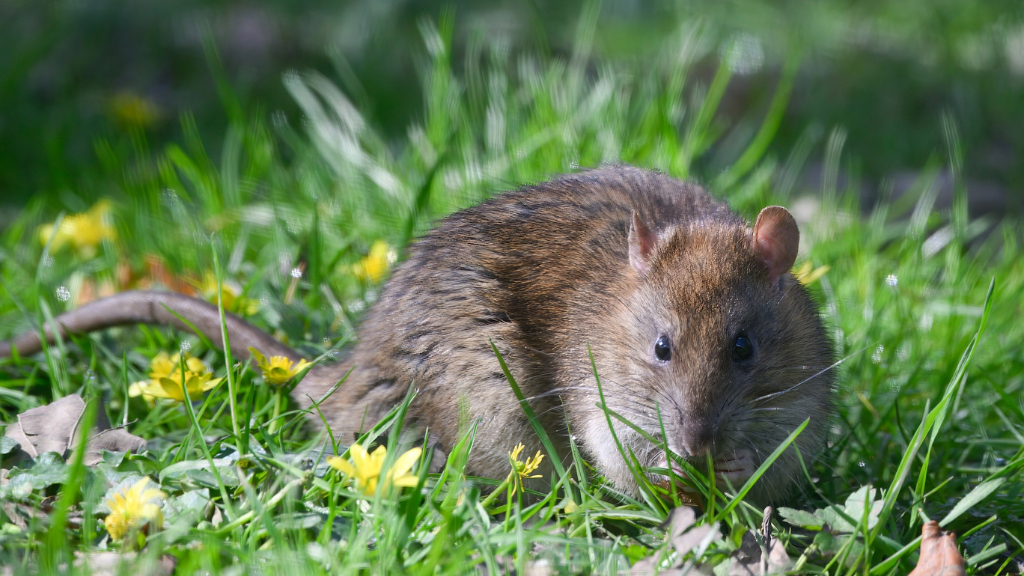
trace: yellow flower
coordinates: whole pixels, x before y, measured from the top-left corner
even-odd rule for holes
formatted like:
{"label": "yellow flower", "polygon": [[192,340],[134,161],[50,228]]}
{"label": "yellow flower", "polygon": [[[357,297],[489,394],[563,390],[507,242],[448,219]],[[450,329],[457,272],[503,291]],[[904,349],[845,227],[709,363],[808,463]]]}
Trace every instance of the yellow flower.
{"label": "yellow flower", "polygon": [[506,481],[512,484],[512,496],[518,491],[523,489],[522,480],[543,477],[539,474],[535,475],[531,475],[539,466],[544,457],[539,450],[534,457],[529,459],[525,462],[520,461],[519,457],[525,446],[520,442],[509,454],[509,461],[512,469]]}
{"label": "yellow flower", "polygon": [[[221,282],[221,294],[224,310],[243,316],[251,316],[259,310],[259,300],[249,298],[242,296],[240,287],[232,283]],[[206,300],[216,304],[218,294],[216,276],[213,271],[205,271],[202,281],[192,283]]]}
{"label": "yellow flower", "polygon": [[[380,482],[383,464],[386,457],[386,450],[385,446],[379,446],[371,455],[360,444],[353,444],[350,448],[351,462],[342,458],[332,456],[327,459],[328,464],[346,475],[355,479],[357,488],[368,496],[373,496]],[[409,487],[415,487],[418,483],[418,476],[409,473],[413,466],[418,460],[422,452],[421,448],[413,448],[397,458],[385,475],[382,483],[385,489],[390,486]]]}
{"label": "yellow flower", "polygon": [[50,251],[55,253],[67,248],[73,249],[79,257],[85,259],[95,256],[99,245],[106,239],[112,240],[116,238],[115,230],[110,224],[109,214],[111,210],[111,203],[106,200],[100,200],[84,213],[67,215],[59,221],[59,225],[51,223],[40,226],[38,230],[38,239],[43,246],[50,242]]}
{"label": "yellow flower", "polygon": [[155,123],[159,118],[161,114],[160,108],[150,101],[134,93],[125,91],[118,93],[111,98],[109,108],[110,117],[123,129],[135,127],[145,128]]}
{"label": "yellow flower", "polygon": [[269,385],[279,386],[287,382],[308,367],[311,363],[301,359],[296,363],[292,360],[284,356],[272,356],[269,359],[253,347],[249,347],[250,352],[257,363],[262,373],[264,379]]}
{"label": "yellow flower", "polygon": [[[179,402],[183,402],[181,355],[176,353],[173,357],[162,351],[152,359],[149,374],[150,380],[133,383],[129,388],[129,396],[133,397],[141,395],[148,400],[152,398],[168,398]],[[188,356],[185,360],[185,382],[190,400],[194,400],[221,382],[224,378],[212,378],[212,372],[197,358]]]}
{"label": "yellow flower", "polygon": [[815,269],[810,261],[806,261],[798,267],[794,269],[793,273],[797,276],[798,281],[805,285],[809,285],[819,279],[830,270],[830,266],[826,265],[816,268]]}
{"label": "yellow flower", "polygon": [[103,522],[113,541],[120,541],[127,533],[144,527],[158,529],[162,526],[163,517],[159,501],[166,496],[157,488],[147,488],[149,481],[149,477],[144,477],[131,486],[120,490],[104,502],[110,510]]}
{"label": "yellow flower", "polygon": [[383,279],[390,267],[395,261],[397,256],[396,252],[383,240],[376,240],[372,245],[370,249],[369,254],[358,263],[352,266],[352,271],[355,276],[364,282],[377,283]]}

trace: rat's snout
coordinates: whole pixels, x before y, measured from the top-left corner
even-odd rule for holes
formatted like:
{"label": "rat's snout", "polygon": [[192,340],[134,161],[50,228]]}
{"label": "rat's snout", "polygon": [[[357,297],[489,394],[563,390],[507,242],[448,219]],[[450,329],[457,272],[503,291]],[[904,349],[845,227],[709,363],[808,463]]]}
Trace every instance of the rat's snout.
{"label": "rat's snout", "polygon": [[708,419],[695,417],[691,417],[685,419],[681,432],[682,432],[680,440],[682,447],[690,457],[704,457],[713,449],[715,433],[714,427]]}

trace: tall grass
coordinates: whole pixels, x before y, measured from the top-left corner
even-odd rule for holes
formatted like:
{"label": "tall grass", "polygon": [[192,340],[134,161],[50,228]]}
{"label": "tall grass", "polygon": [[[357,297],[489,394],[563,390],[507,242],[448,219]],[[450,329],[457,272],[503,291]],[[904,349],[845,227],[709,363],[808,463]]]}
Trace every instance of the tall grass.
{"label": "tall grass", "polygon": [[[440,217],[516,185],[607,162],[630,162],[703,182],[749,219],[770,202],[794,205],[804,233],[802,260],[831,269],[812,287],[841,356],[838,410],[827,452],[807,469],[809,480],[786,504],[805,513],[860,502],[849,528],[816,532],[776,517],[775,531],[802,572],[898,574],[910,571],[922,520],[933,517],[958,534],[973,573],[1012,573],[1024,545],[1024,477],[1024,326],[1021,322],[1024,282],[1019,221],[972,220],[967,213],[963,181],[951,210],[935,211],[935,175],[940,166],[961,167],[955,119],[946,118],[946,157],[922,168],[914,205],[859,206],[857,196],[837,187],[835,175],[849,156],[839,128],[823,143],[809,139],[786,159],[766,156],[767,144],[778,127],[799,61],[794,56],[783,70],[761,129],[721,173],[703,173],[701,160],[724,137],[716,106],[730,85],[732,62],[724,60],[708,86],[689,79],[702,37],[699,25],[683,25],[653,60],[603,63],[591,54],[597,12],[591,8],[580,19],[574,51],[566,59],[532,56],[477,35],[461,63],[451,56],[452,14],[420,26],[426,50],[419,71],[424,93],[423,110],[402,141],[386,140],[334,81],[314,73],[289,73],[283,80],[304,114],[294,119],[226,102],[231,122],[220,151],[207,150],[186,115],[181,142],[153,152],[142,142],[127,156],[99,141],[96,154],[111,186],[116,234],[89,257],[39,244],[38,225],[57,218],[31,202],[0,238],[0,336],[7,338],[71,307],[106,283],[119,289],[168,277],[217,273],[259,304],[251,320],[313,356],[331,357],[352,340],[361,312],[375,300],[379,284],[352,271],[378,239],[399,252]],[[663,523],[668,505],[654,499],[630,500],[610,492],[579,455],[566,466],[566,481],[548,494],[482,505],[488,483],[463,475],[475,431],[470,422],[439,477],[419,471],[418,487],[364,497],[326,464],[326,457],[345,452],[349,439],[326,438],[303,428],[298,410],[273,411],[275,393],[247,366],[234,365],[196,338],[167,329],[137,328],[73,338],[39,356],[0,363],[0,412],[8,423],[24,410],[76,391],[150,444],[147,453],[107,457],[95,468],[45,457],[15,464],[4,483],[0,561],[18,573],[76,565],[73,554],[116,549],[98,521],[110,488],[141,474],[156,480],[166,494],[166,528],[153,534],[125,573],[173,555],[180,573],[260,570],[287,573],[527,571],[545,566],[558,573],[618,572],[653,554],[666,566],[678,561]],[[156,352],[188,349],[221,376],[231,372],[233,399],[224,383],[195,404],[147,403],[127,395],[130,383],[144,379]],[[705,547],[698,561],[720,565],[761,520],[748,509],[726,500],[714,518],[724,536]],[[827,163],[821,190],[797,188],[794,177],[812,145],[825,147]],[[395,433],[387,434],[388,462],[401,450]],[[370,435],[401,424],[401,410]],[[68,214],[86,209],[69,196]]]}

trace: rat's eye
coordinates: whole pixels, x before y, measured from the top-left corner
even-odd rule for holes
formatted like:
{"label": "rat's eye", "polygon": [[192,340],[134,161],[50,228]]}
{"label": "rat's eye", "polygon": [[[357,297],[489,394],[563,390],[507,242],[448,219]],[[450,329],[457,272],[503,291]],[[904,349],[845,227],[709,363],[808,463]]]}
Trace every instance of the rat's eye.
{"label": "rat's eye", "polygon": [[654,350],[656,358],[665,363],[671,359],[671,344],[669,338],[666,336],[662,336],[656,341]]}
{"label": "rat's eye", "polygon": [[746,334],[741,332],[735,339],[732,353],[733,359],[737,361],[743,361],[748,359],[753,355],[754,349],[753,344]]}

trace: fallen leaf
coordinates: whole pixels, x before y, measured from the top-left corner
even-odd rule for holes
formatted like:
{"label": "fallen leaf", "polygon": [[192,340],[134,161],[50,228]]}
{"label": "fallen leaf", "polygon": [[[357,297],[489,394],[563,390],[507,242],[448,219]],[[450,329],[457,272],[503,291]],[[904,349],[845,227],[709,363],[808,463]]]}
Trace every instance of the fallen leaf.
{"label": "fallen leaf", "polygon": [[46,518],[46,514],[36,509],[35,507],[10,501],[2,501],[0,504],[7,517],[10,522],[22,530],[27,530],[29,525],[28,520],[34,519],[41,520]]}
{"label": "fallen leaf", "polygon": [[71,446],[74,434],[85,409],[85,403],[79,395],[75,394],[60,399],[50,404],[30,409],[18,415],[18,422],[9,425],[6,434],[18,441],[21,449],[34,459],[45,452],[55,452],[63,456]]}
{"label": "fallen leaf", "polygon": [[907,576],[964,576],[966,564],[964,559],[957,549],[955,534],[942,531],[937,521],[929,521],[922,527],[922,539],[919,559],[915,569]]}
{"label": "fallen leaf", "polygon": [[770,543],[767,567],[768,567],[768,573],[780,573],[788,569],[791,563],[791,559],[785,549],[784,544],[777,539],[773,539]]}
{"label": "fallen leaf", "polygon": [[679,536],[694,525],[696,521],[696,513],[693,508],[686,506],[681,506],[671,511],[667,520],[662,526],[668,529],[671,540]]}
{"label": "fallen leaf", "polygon": [[694,528],[677,537],[672,539],[672,544],[676,551],[681,555],[685,554],[693,550],[708,540],[712,541],[720,537],[717,527],[709,526],[705,525]]}
{"label": "fallen leaf", "polygon": [[146,441],[142,438],[129,433],[125,428],[114,428],[100,431],[91,437],[88,441],[83,459],[85,466],[93,466],[103,460],[102,451],[113,452],[129,452],[138,453],[146,447]]}
{"label": "fallen leaf", "polygon": [[761,565],[761,549],[756,538],[752,532],[748,531],[743,534],[740,546],[737,550],[733,552],[730,566],[727,573],[730,576],[759,576],[765,573]]}
{"label": "fallen leaf", "polygon": [[[86,404],[79,394],[73,394],[46,405],[30,409],[18,415],[18,420],[6,427],[5,436],[16,442],[21,451],[33,459],[48,452],[54,452],[66,459],[70,456],[69,452],[78,446],[81,432],[80,425]],[[103,450],[114,452],[141,451],[146,447],[146,440],[128,433],[124,428],[111,428],[102,411],[97,414],[96,431],[87,441],[84,459],[85,465],[92,466],[101,461]]]}
{"label": "fallen leaf", "polygon": [[753,532],[748,531],[743,535],[740,548],[733,552],[731,562],[726,573],[730,576],[762,576],[770,574],[783,574],[790,565],[790,559],[783,543],[779,540],[774,538],[769,542],[767,559],[763,556],[764,551]]}

